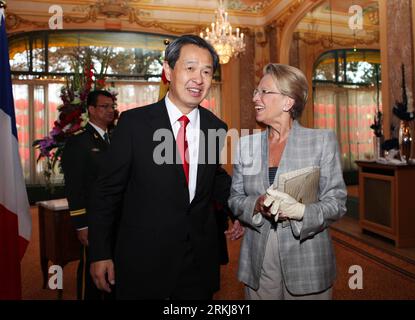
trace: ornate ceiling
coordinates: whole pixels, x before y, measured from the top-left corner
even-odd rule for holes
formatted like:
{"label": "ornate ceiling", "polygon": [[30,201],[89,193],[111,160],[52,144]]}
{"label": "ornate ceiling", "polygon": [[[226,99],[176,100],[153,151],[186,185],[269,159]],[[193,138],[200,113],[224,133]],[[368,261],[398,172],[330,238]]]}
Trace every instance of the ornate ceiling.
{"label": "ornate ceiling", "polygon": [[[163,29],[167,31],[179,33],[186,32],[193,32],[197,29],[203,29],[213,21],[215,11],[218,7],[219,0],[58,0],[54,1],[46,0],[6,0],[8,3],[9,29],[16,29],[17,24],[26,22],[39,27],[38,22],[47,20],[51,15],[48,10],[54,5],[62,7],[64,23],[77,24],[107,20],[117,18],[123,29],[134,23],[146,28],[151,27],[155,29]],[[224,0],[225,7],[229,13],[229,20],[235,27],[250,28],[263,26],[270,20],[294,3],[304,2],[306,0],[267,0],[263,1],[243,0]],[[118,22],[112,21],[115,26]],[[178,27],[170,27],[174,24]]]}
{"label": "ornate ceiling", "polygon": [[[140,8],[163,10],[186,11],[214,11],[217,7],[220,0],[78,0],[57,0],[53,2],[53,4],[62,5],[92,5],[101,2],[107,2],[115,4],[125,3],[129,6]],[[266,0],[262,1],[252,0],[223,0],[228,10],[237,14],[252,14],[256,16],[259,14],[263,14],[276,6],[277,4],[285,2],[288,4],[296,1],[276,0]],[[21,3],[43,3],[51,5],[53,1],[43,0],[6,0],[10,7],[18,6]]]}
{"label": "ornate ceiling", "polygon": [[[88,23],[109,23],[110,27],[127,29],[135,24],[144,28],[151,28],[175,33],[194,32],[205,27],[212,22],[219,0],[54,0],[7,0],[9,17],[9,31],[17,29],[16,25],[30,24],[38,27],[52,15],[48,12],[52,5],[59,5],[63,11],[64,22],[73,28],[81,26],[87,28]],[[276,23],[281,27],[304,2],[314,2],[318,0],[223,0],[229,14],[229,19],[233,26],[253,29]],[[369,0],[328,0],[304,18],[297,28],[304,33],[310,31],[327,33],[328,28],[335,29],[336,33],[348,33],[347,26],[347,21],[350,17],[349,8],[352,4],[357,4],[363,7],[365,12],[365,26],[372,30],[379,27],[373,21],[377,19],[377,1]],[[328,4],[332,3],[332,11]]]}

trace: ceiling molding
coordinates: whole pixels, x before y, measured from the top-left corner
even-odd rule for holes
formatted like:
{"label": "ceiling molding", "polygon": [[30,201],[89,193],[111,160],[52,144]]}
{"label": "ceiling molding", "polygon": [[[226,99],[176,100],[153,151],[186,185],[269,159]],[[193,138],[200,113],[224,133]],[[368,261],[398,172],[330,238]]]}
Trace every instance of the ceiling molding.
{"label": "ceiling molding", "polygon": [[306,0],[295,0],[283,10],[276,15],[271,21],[266,24],[266,27],[270,27],[283,29],[287,21]]}
{"label": "ceiling molding", "polygon": [[[106,2],[110,2],[116,5],[125,2],[130,7],[138,9],[185,12],[198,13],[202,12],[207,13],[213,13],[217,8],[217,0],[193,1],[189,0],[185,1],[179,1],[169,0],[167,4],[159,3],[158,1],[122,0],[57,0],[54,4],[49,0],[15,0],[10,1],[10,5],[15,5],[20,2],[30,4],[30,3],[50,5],[83,6],[93,6],[99,3]],[[230,13],[243,16],[261,16],[274,7],[283,0],[249,1],[249,4],[245,4],[243,0],[227,0],[227,5],[226,10]]]}
{"label": "ceiling molding", "polygon": [[[180,25],[173,23],[162,23],[155,21],[143,21],[137,15],[132,15],[127,19],[121,19],[116,22],[124,22],[149,29],[157,29],[165,31],[170,34],[198,33],[204,29],[206,25],[188,25],[184,24]],[[37,21],[24,18],[18,15],[11,13],[7,14],[6,22],[8,33],[24,28],[26,26],[32,26],[39,29],[49,29],[49,25],[48,22]],[[64,22],[70,24],[84,24],[90,22],[96,23],[99,22],[114,22],[109,19],[102,19],[89,12],[85,16],[81,17],[77,16],[64,16]],[[101,30],[101,25],[98,26]]]}
{"label": "ceiling molding", "polygon": [[19,28],[23,25],[28,26],[33,26],[39,28],[48,28],[48,22],[37,21],[26,19],[16,14],[9,12],[6,15],[6,27],[8,31],[8,32]]}
{"label": "ceiling molding", "polygon": [[[186,0],[176,0],[182,6],[162,5],[164,3],[174,3],[174,1],[132,0],[128,1],[122,0],[58,0],[57,2],[64,10],[63,22],[70,25],[81,24],[96,23],[98,28],[109,19],[108,25],[116,25],[120,28],[132,29],[136,26],[155,29],[175,34],[184,33],[198,33],[206,27],[212,21],[214,14],[212,4],[217,2],[212,0],[199,1],[210,5],[203,7],[190,8],[189,5],[196,2],[192,0],[187,0],[188,6],[184,6]],[[267,30],[274,28],[284,29],[287,23],[308,0],[287,0],[245,1],[246,5],[262,7],[263,11],[254,13],[241,11],[243,0],[228,0],[229,16],[232,24],[249,32],[258,28],[263,28]],[[9,6],[8,30],[15,30],[22,26],[33,26],[39,28],[49,28],[47,23],[51,15],[48,11],[51,1],[41,0],[11,0]],[[321,25],[325,25],[326,21],[319,16],[315,21]],[[304,16],[303,21],[307,23],[313,23],[312,19]],[[340,25],[344,22],[335,20],[333,25]],[[265,13],[270,14],[272,18],[266,16]]]}
{"label": "ceiling molding", "polygon": [[299,40],[308,45],[314,46],[319,45],[326,49],[333,48],[334,46],[347,47],[372,46],[379,46],[379,33],[375,33],[370,37],[361,38],[357,37],[355,38],[345,37],[341,35],[333,35],[333,37],[328,34],[320,34],[318,35],[306,33],[298,33],[298,32],[294,34],[294,40]]}

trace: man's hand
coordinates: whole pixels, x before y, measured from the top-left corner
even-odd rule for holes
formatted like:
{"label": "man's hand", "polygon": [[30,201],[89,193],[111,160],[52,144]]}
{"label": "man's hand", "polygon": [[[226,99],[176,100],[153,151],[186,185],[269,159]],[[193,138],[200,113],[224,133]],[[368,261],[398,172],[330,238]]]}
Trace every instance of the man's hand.
{"label": "man's hand", "polygon": [[240,223],[237,219],[233,223],[232,228],[226,231],[225,230],[225,235],[232,240],[237,240],[243,236],[245,229]]}
{"label": "man's hand", "polygon": [[77,235],[78,239],[81,243],[84,246],[88,246],[88,228],[84,228],[86,229],[77,230]]}
{"label": "man's hand", "polygon": [[112,259],[107,259],[109,260],[104,260],[91,263],[90,268],[90,272],[93,280],[95,284],[98,289],[103,290],[109,293],[111,292],[110,284],[113,285],[115,284],[115,280],[114,265]]}

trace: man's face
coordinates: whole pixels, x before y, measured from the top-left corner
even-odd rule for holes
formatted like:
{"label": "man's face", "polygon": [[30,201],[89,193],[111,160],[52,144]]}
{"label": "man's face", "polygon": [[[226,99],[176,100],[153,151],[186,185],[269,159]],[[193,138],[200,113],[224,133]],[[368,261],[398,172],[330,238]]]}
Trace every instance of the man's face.
{"label": "man's face", "polygon": [[182,46],[179,58],[176,63],[174,69],[170,68],[166,61],[163,66],[165,71],[166,77],[170,82],[169,91],[169,99],[185,114],[189,113],[201,103],[208,93],[211,86],[213,74],[213,61],[210,53],[207,49],[201,48],[195,45],[190,44]]}
{"label": "man's face", "polygon": [[96,106],[88,106],[90,120],[95,124],[102,127],[107,128],[110,123],[114,120],[114,103],[112,98],[100,94],[97,98]]}

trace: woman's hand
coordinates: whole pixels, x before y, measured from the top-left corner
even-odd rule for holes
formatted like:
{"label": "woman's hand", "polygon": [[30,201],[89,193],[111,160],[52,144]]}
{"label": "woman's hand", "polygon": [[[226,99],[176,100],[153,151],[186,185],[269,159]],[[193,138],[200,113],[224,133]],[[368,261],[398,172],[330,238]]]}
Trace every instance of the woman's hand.
{"label": "woman's hand", "polygon": [[270,196],[274,198],[274,202],[272,206],[270,211],[274,214],[278,214],[279,218],[282,220],[286,219],[290,219],[301,220],[303,217],[305,209],[305,205],[299,202],[286,193],[280,191],[276,190],[267,190],[267,192]]}
{"label": "woman's hand", "polygon": [[266,194],[263,194],[265,195],[261,195],[257,200],[254,209],[253,215],[254,215],[259,212],[260,213],[266,218],[271,218],[271,214],[269,210],[270,208],[265,205],[264,202],[266,198]]}

